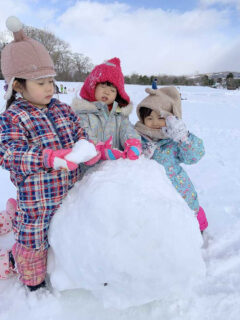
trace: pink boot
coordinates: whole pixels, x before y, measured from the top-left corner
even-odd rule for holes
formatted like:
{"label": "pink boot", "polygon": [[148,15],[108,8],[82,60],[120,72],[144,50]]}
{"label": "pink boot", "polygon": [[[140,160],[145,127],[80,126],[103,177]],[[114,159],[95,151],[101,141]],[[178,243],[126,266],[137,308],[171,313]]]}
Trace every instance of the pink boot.
{"label": "pink boot", "polygon": [[3,235],[11,231],[12,229],[12,221],[15,215],[17,204],[16,200],[12,198],[9,198],[6,204],[6,210],[0,212],[0,235]]}
{"label": "pink boot", "polygon": [[208,226],[208,222],[204,211],[202,207],[199,207],[199,210],[197,214],[197,219],[199,223],[199,227],[201,232],[203,232]]}
{"label": "pink boot", "polygon": [[14,268],[11,262],[10,261],[9,252],[11,251],[4,249],[0,249],[0,280],[3,280],[8,279],[13,276],[16,272],[15,273]]}

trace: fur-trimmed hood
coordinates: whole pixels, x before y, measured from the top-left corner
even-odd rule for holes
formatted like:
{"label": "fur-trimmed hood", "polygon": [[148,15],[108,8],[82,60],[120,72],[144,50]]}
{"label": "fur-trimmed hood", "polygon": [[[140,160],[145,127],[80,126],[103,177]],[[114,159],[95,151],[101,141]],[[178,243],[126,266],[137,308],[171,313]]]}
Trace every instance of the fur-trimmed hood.
{"label": "fur-trimmed hood", "polygon": [[[90,102],[84,99],[80,99],[77,97],[75,97],[72,101],[71,106],[74,111],[77,112],[81,113],[82,112],[86,113],[87,112],[91,113],[98,112],[98,107],[96,106],[96,102]],[[124,117],[128,117],[131,113],[133,109],[133,106],[131,102],[127,105],[128,106],[122,107],[117,106],[116,111],[117,113],[121,113]]]}

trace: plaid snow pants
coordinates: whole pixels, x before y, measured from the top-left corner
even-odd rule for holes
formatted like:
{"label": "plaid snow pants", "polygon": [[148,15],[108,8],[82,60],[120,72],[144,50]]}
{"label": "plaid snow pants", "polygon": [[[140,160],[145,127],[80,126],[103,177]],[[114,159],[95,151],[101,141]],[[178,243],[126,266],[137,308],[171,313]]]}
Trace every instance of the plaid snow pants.
{"label": "plaid snow pants", "polygon": [[38,250],[27,247],[17,242],[13,245],[12,251],[15,261],[17,271],[20,277],[20,281],[24,284],[29,286],[33,286],[37,285],[41,283],[45,280],[47,269],[47,254],[48,250],[43,248],[38,249]]}

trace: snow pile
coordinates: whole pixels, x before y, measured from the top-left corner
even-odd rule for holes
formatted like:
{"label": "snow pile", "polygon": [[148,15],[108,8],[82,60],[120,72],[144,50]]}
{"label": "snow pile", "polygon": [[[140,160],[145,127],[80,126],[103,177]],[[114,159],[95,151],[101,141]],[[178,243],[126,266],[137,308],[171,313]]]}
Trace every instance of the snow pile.
{"label": "snow pile", "polygon": [[99,165],[97,169],[87,175],[71,190],[53,219],[50,228],[49,239],[52,251],[49,257],[49,267],[51,283],[55,289],[62,290],[80,288],[91,291],[93,295],[102,301],[106,307],[124,308],[149,302],[158,299],[171,299],[187,296],[190,291],[205,276],[205,267],[201,253],[202,239],[199,230],[197,221],[192,212],[167,178],[163,168],[154,161],[142,158],[137,161],[123,160],[105,162]]}

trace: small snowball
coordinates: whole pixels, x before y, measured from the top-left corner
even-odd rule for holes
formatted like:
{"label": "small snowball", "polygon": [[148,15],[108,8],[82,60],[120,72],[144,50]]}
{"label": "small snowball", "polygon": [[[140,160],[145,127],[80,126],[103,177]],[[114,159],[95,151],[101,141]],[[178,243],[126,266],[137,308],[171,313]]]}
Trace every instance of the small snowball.
{"label": "small snowball", "polygon": [[71,161],[78,164],[84,162],[85,162],[91,159],[97,155],[97,152],[95,147],[94,144],[84,139],[82,139],[75,143],[71,153],[68,154],[65,158],[66,160]]}

